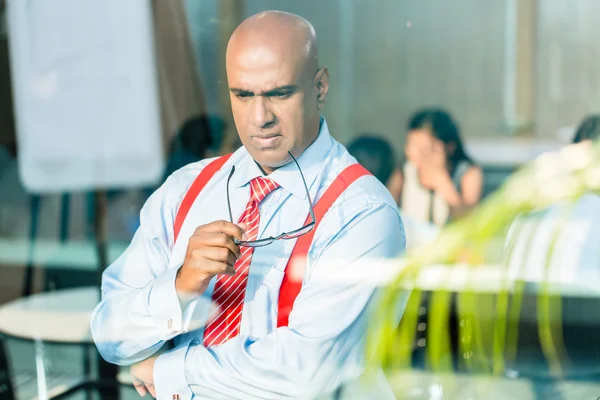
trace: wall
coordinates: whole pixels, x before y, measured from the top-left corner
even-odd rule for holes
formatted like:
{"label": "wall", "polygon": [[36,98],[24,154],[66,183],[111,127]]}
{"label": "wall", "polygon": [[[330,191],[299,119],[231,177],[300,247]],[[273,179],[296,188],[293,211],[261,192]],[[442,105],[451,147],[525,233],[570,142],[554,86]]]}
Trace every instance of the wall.
{"label": "wall", "polygon": [[538,42],[536,84],[536,115],[537,131],[540,136],[555,137],[561,127],[577,125],[586,113],[600,113],[600,1],[594,0],[554,0],[552,1],[538,1],[538,25],[537,32]]}
{"label": "wall", "polygon": [[497,132],[501,128],[503,109],[504,5],[500,2],[484,2],[477,0],[418,0],[396,1],[390,0],[382,2],[385,6],[376,8],[369,1],[356,1],[355,6],[355,72],[352,83],[355,88],[355,102],[354,125],[356,131],[370,130],[383,133],[394,140],[397,146],[402,145],[407,119],[414,110],[424,105],[440,105],[450,110],[460,122],[464,133],[471,136],[486,135]]}

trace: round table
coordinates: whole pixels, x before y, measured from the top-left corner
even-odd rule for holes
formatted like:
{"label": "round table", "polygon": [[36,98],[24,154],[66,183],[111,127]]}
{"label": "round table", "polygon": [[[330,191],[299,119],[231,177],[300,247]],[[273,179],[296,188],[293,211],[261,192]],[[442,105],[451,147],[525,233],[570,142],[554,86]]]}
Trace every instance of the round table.
{"label": "round table", "polygon": [[[0,335],[11,338],[35,343],[36,349],[43,343],[50,343],[66,345],[75,345],[85,347],[84,356],[84,369],[85,377],[67,377],[63,376],[59,379],[50,372],[44,377],[47,390],[48,398],[62,398],[76,391],[93,389],[98,390],[111,390],[110,398],[117,398],[119,390],[115,388],[117,367],[104,363],[100,367],[100,380],[94,380],[91,375],[90,349],[94,348],[94,344],[90,329],[90,323],[92,312],[100,300],[100,291],[98,287],[85,287],[81,288],[67,289],[40,293],[14,300],[0,307]],[[40,390],[40,360],[36,360],[37,376],[37,381],[36,387],[26,389],[16,388],[20,398],[30,398],[30,395]],[[53,388],[53,382],[59,388]]]}
{"label": "round table", "polygon": [[93,310],[100,300],[100,290],[95,287],[86,287],[82,288],[69,289],[40,293],[12,301],[0,307],[0,333],[10,337],[27,340],[39,340],[44,342],[68,344],[93,344],[90,328],[90,321]]}

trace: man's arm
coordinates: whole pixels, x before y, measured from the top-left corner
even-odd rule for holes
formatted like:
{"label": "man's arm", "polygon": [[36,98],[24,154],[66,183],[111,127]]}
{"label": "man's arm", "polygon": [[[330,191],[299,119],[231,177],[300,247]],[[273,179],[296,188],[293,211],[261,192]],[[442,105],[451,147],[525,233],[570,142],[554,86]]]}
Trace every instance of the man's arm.
{"label": "man's arm", "polygon": [[141,210],[140,219],[140,226],[127,250],[104,272],[102,282],[102,300],[94,311],[91,322],[91,328],[94,339],[100,353],[109,362],[121,365],[129,365],[144,359],[158,351],[165,342],[185,330],[185,319],[191,311],[191,304],[183,314],[175,288],[177,268],[168,269],[170,257],[170,247],[173,235],[173,224],[175,210],[194,174],[188,170],[182,170],[171,176],[150,198]]}
{"label": "man's arm", "polygon": [[[371,272],[365,269],[365,260],[397,256],[404,248],[405,239],[401,221],[396,209],[386,204],[359,206],[346,221],[342,212],[332,208],[319,227],[313,243],[322,250],[317,254],[310,253],[306,281],[296,301],[287,327],[279,328],[273,333],[259,340],[241,335],[221,345],[207,349],[198,343],[176,349],[159,357],[154,366],[154,377],[158,398],[170,398],[175,393],[180,393],[182,399],[191,397],[192,393],[202,398],[305,398],[309,395],[333,390],[341,383],[358,377],[362,372],[364,352],[363,342],[366,329],[367,309],[374,296],[376,285],[368,278]],[[358,204],[343,203],[344,211]]]}

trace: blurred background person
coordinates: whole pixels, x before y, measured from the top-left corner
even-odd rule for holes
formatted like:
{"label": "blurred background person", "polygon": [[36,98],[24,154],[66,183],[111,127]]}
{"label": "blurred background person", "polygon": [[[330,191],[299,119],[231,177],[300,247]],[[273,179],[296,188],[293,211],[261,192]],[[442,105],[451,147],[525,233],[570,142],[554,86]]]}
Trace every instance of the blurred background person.
{"label": "blurred background person", "polygon": [[596,139],[600,136],[600,114],[595,114],[587,117],[582,121],[577,129],[572,141],[574,144],[583,143],[590,143]]}
{"label": "blurred background person", "polygon": [[422,109],[413,114],[409,121],[405,149],[406,161],[402,173],[401,206],[405,214],[417,220],[430,222],[441,227],[450,220],[461,216],[478,203],[481,198],[484,178],[482,170],[466,153],[457,124],[448,113],[440,109]]}
{"label": "blurred background person", "polygon": [[369,133],[364,133],[352,141],[348,146],[348,150],[353,157],[382,183],[386,186],[394,171],[396,163],[396,158],[392,147],[386,139],[378,135]]}
{"label": "blurred background person", "polygon": [[207,157],[209,148],[213,146],[213,138],[210,117],[203,115],[193,117],[186,120],[177,134],[171,141],[168,158],[163,181],[174,172],[179,169],[190,163],[198,161]]}
{"label": "blurred background person", "polygon": [[[348,146],[349,153],[363,166],[388,188],[398,203],[400,193],[398,189],[398,172],[400,171],[396,166],[396,157],[393,148],[388,140],[376,134],[364,133],[352,141]],[[439,231],[438,227],[428,222],[416,220],[405,213],[400,209],[406,235],[406,248],[410,249],[431,242],[436,238]]]}

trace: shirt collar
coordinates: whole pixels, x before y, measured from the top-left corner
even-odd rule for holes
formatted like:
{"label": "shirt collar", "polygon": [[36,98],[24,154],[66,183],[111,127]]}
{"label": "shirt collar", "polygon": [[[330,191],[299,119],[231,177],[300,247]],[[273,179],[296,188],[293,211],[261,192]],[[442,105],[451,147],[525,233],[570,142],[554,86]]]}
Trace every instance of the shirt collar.
{"label": "shirt collar", "polygon": [[[330,149],[333,143],[325,119],[321,117],[319,134],[317,138],[300,156],[296,158],[306,181],[307,186],[310,188],[314,182],[322,166],[323,161]],[[279,184],[285,190],[300,198],[306,198],[306,191],[304,187],[300,173],[295,163],[291,159],[289,163],[279,168],[269,175],[268,178]],[[238,187],[242,187],[246,185],[253,179],[259,176],[264,176],[262,172],[256,163],[244,148],[245,154],[236,165],[236,171],[232,177],[232,186]]]}

